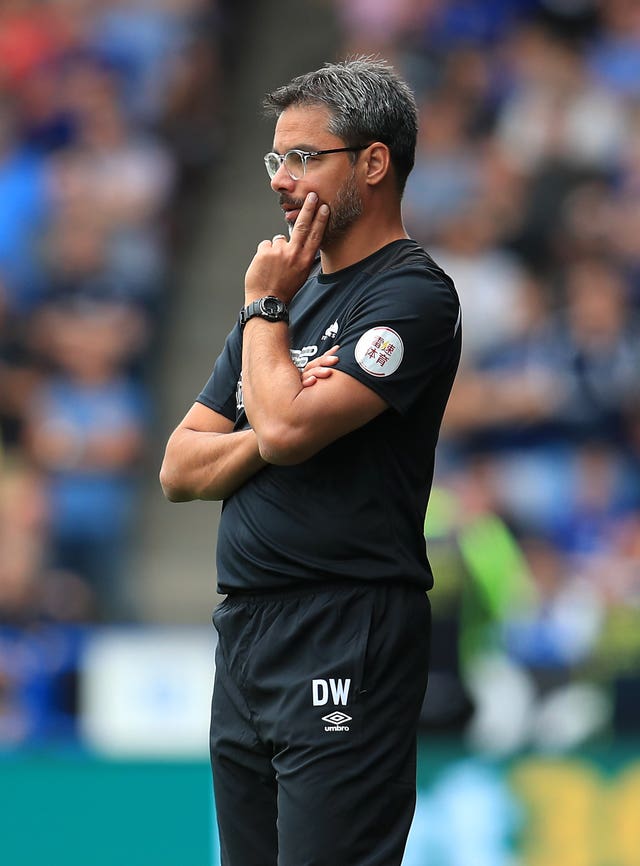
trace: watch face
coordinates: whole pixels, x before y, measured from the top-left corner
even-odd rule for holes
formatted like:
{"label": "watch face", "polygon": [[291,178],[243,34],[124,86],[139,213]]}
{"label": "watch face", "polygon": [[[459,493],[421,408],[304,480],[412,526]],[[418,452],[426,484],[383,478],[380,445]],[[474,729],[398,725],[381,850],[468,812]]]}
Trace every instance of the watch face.
{"label": "watch face", "polygon": [[278,316],[283,310],[284,304],[276,298],[268,296],[262,299],[262,304],[263,312],[269,316]]}
{"label": "watch face", "polygon": [[239,320],[240,327],[243,328],[248,320],[256,316],[262,317],[268,321],[275,322],[282,321],[289,322],[287,306],[283,301],[274,296],[266,296],[253,301],[240,311]]}

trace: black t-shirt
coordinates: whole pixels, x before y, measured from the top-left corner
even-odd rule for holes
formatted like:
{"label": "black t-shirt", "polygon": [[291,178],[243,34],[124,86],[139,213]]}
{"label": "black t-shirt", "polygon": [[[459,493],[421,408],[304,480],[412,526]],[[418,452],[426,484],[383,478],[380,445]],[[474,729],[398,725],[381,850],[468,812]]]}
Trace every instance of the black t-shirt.
{"label": "black t-shirt", "polygon": [[[390,408],[362,427],[338,439],[298,466],[265,466],[223,503],[217,549],[218,584],[220,592],[267,589],[334,580],[404,580],[429,588],[434,584],[422,529],[433,475],[434,454],[442,416],[454,379],[461,351],[460,305],[452,281],[413,240],[397,240],[350,267],[328,275],[312,274],[290,304],[291,358],[299,369],[337,343],[340,347],[337,368],[364,383],[382,397]],[[237,325],[231,332],[198,401],[235,422],[236,431],[249,426],[242,404],[241,368],[242,334]]]}

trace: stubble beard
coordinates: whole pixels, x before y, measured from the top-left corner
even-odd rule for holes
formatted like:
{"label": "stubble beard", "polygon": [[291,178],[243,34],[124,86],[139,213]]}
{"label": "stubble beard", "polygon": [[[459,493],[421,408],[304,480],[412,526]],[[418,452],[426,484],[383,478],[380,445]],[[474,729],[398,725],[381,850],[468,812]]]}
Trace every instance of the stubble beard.
{"label": "stubble beard", "polygon": [[356,221],[361,217],[363,210],[363,203],[356,184],[354,170],[339,189],[331,206],[331,211],[321,244],[321,249],[325,249],[343,238]]}
{"label": "stubble beard", "polygon": [[[342,239],[354,223],[361,217],[363,210],[363,203],[356,184],[354,168],[352,173],[344,182],[337,192],[331,207],[330,214],[320,247],[324,249]],[[300,210],[304,204],[304,199],[297,200],[281,194],[279,202],[281,206],[286,203]],[[289,236],[293,233],[294,225],[289,225]]]}

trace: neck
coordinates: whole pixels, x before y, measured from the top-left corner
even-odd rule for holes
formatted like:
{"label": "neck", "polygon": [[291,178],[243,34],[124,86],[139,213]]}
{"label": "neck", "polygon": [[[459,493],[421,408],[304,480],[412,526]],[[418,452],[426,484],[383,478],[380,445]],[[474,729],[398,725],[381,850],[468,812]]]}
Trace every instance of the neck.
{"label": "neck", "polygon": [[328,274],[345,268],[362,260],[393,241],[410,237],[403,224],[399,208],[393,214],[377,213],[358,219],[343,236],[333,242],[328,246],[321,249],[321,261],[323,273]]}

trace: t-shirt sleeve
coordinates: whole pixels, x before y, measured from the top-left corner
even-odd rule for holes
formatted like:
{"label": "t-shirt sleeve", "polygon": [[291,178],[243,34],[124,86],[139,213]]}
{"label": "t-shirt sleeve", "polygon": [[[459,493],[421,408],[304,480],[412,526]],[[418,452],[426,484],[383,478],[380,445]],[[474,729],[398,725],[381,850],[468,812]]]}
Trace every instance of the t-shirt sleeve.
{"label": "t-shirt sleeve", "polygon": [[199,402],[235,423],[237,415],[238,395],[238,390],[241,386],[240,381],[242,349],[242,344],[239,328],[237,325],[226,339],[223,349],[216,361],[212,372],[206,384],[196,399]]}
{"label": "t-shirt sleeve", "polygon": [[438,372],[457,362],[460,349],[460,306],[456,291],[444,280],[416,269],[390,273],[384,273],[370,281],[365,292],[355,305],[337,339],[340,346],[338,368],[362,382],[376,392],[393,408],[404,414],[418,398]]}

